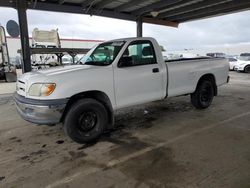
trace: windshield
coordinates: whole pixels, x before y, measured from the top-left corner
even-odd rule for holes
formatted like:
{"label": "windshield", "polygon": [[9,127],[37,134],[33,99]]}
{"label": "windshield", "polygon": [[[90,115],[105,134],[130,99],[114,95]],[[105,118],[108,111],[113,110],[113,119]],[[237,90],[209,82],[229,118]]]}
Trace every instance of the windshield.
{"label": "windshield", "polygon": [[125,42],[123,41],[114,41],[116,42],[103,43],[97,46],[97,47],[90,51],[83,57],[79,60],[79,64],[91,65],[102,66],[109,65],[113,62],[123,46]]}
{"label": "windshield", "polygon": [[227,59],[231,62],[236,62],[238,60],[234,58],[229,58]]}
{"label": "windshield", "polygon": [[241,56],[237,59],[244,61],[250,61],[250,56]]}

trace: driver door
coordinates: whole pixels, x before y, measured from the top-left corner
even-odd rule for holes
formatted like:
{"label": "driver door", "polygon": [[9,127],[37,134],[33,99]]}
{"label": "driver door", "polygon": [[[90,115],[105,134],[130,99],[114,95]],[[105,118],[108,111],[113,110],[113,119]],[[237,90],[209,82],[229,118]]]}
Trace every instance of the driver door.
{"label": "driver door", "polygon": [[149,41],[137,41],[130,43],[119,61],[118,66],[114,71],[115,88],[117,108],[119,108],[139,104],[164,98],[163,97],[163,76],[160,68],[158,64],[152,43]]}

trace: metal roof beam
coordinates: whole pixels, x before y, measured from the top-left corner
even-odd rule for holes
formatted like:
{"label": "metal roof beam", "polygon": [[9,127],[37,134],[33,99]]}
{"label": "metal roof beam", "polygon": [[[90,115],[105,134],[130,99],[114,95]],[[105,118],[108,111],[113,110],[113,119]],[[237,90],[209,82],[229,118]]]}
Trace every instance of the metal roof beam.
{"label": "metal roof beam", "polygon": [[31,64],[29,40],[28,25],[26,9],[27,11],[27,4],[25,1],[21,0],[17,0],[16,2],[17,8],[16,6],[17,10],[19,24],[20,34],[22,53],[22,60],[23,58],[22,69],[23,73],[32,71],[31,70]]}
{"label": "metal roof beam", "polygon": [[145,17],[143,17],[142,20],[144,23],[147,23],[160,25],[164,26],[175,27],[177,28],[179,24],[180,23],[165,20],[161,20],[153,18]]}
{"label": "metal roof beam", "polygon": [[138,37],[142,37],[143,35],[143,24],[142,19],[143,18],[139,17],[136,22],[137,29],[136,30],[136,36]]}
{"label": "metal roof beam", "polygon": [[[203,1],[201,0],[180,0],[175,3],[171,4],[170,4],[166,6],[162,6],[162,5],[158,8],[157,8],[154,10],[151,11],[158,11],[162,13],[165,12],[169,11],[182,7],[192,4],[194,4],[200,1]],[[147,11],[146,13],[146,9],[144,14],[151,12],[147,10]],[[144,7],[143,7],[141,9],[144,13]],[[163,3],[168,3],[165,1],[163,1]],[[135,12],[134,14],[136,15]]]}
{"label": "metal roof beam", "polygon": [[136,17],[130,14],[122,13],[115,12],[107,10],[103,10],[101,11],[93,8],[90,10],[86,12],[83,7],[63,4],[62,5],[49,3],[41,2],[37,2],[35,9],[31,3],[28,7],[30,9],[49,11],[58,12],[72,13],[79,14],[87,14],[91,15],[102,16],[111,18],[115,18],[120,19],[134,21],[136,20]]}
{"label": "metal roof beam", "polygon": [[138,4],[142,2],[141,0],[132,0],[119,6],[115,8],[115,11],[120,12],[121,12]]}
{"label": "metal roof beam", "polygon": [[66,0],[59,0],[58,3],[60,4],[64,4]]}
{"label": "metal roof beam", "polygon": [[184,14],[179,15],[171,17],[167,17],[168,20],[181,20],[204,15],[210,14],[210,15],[215,13],[216,14],[219,12],[223,14],[225,11],[234,9],[239,10],[238,6],[239,8],[243,7],[244,9],[244,6],[248,7],[250,6],[250,2],[248,2],[244,0],[236,0],[238,1],[234,1],[223,4],[218,5],[213,7],[209,7],[198,10]]}
{"label": "metal roof beam", "polygon": [[192,4],[194,4],[200,1],[203,1],[201,0],[181,0],[181,1],[169,6],[165,7],[164,6],[161,10],[160,8],[161,13],[173,10],[179,8]]}
{"label": "metal roof beam", "polygon": [[156,2],[154,3],[144,7],[138,9],[132,12],[132,14],[137,15],[142,15],[148,13],[152,11],[157,11],[165,8],[169,6],[177,3],[183,1],[181,0],[162,0],[158,2]]}
{"label": "metal roof beam", "polygon": [[103,0],[99,2],[95,5],[96,10],[97,9],[102,9],[107,5],[112,3],[114,1],[112,0]]}
{"label": "metal roof beam", "polygon": [[16,6],[16,2],[7,0],[1,0],[0,2],[0,6],[5,7],[11,7],[15,8]]}
{"label": "metal roof beam", "polygon": [[82,1],[81,5],[84,9],[85,8],[89,6],[92,5],[97,1],[95,0],[84,0],[85,1]]}
{"label": "metal roof beam", "polygon": [[207,1],[202,1],[197,3],[188,5],[183,7],[174,9],[170,11],[168,11],[159,15],[158,18],[162,18],[171,17],[173,16],[182,14],[187,13],[192,11],[197,10],[204,8],[213,6],[225,3],[233,0],[205,0]]}
{"label": "metal roof beam", "polygon": [[237,2],[241,1],[242,3],[237,5],[237,3],[235,3],[235,6],[222,6],[217,8],[215,7],[207,9],[206,10],[205,12],[204,10],[202,11],[196,12],[192,14],[188,15],[178,18],[178,21],[183,22],[191,21],[201,19],[208,18],[216,16],[223,15],[231,13],[234,13],[245,10],[250,10],[250,2],[246,2],[245,0],[243,4],[243,0],[237,0]]}

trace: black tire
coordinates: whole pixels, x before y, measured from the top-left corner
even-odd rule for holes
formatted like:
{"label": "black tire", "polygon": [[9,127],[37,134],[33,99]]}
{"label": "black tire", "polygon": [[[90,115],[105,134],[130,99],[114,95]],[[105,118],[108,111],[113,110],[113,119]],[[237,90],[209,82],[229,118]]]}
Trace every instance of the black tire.
{"label": "black tire", "polygon": [[84,143],[93,142],[100,137],[100,136],[103,132],[107,124],[108,120],[108,114],[105,108],[102,104],[95,100],[94,99],[86,98],[87,99],[82,99],[73,104],[67,113],[64,122],[64,130],[67,135],[74,141],[78,143]]}
{"label": "black tire", "polygon": [[211,104],[213,100],[214,96],[214,90],[213,83],[211,81],[205,80],[203,81],[201,81],[198,85],[195,92],[191,94],[191,102],[195,108],[196,107],[198,109],[203,109],[208,108]]}
{"label": "black tire", "polygon": [[244,69],[245,74],[246,73],[250,73],[250,65],[247,65]]}

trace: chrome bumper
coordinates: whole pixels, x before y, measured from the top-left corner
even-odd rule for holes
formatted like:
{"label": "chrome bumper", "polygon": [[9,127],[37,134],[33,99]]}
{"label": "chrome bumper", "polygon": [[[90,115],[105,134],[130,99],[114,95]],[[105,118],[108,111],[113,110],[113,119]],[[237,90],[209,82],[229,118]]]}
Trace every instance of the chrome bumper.
{"label": "chrome bumper", "polygon": [[16,104],[17,110],[20,115],[24,120],[37,124],[42,124],[47,125],[56,124],[60,122],[63,113],[68,100],[69,99],[63,99],[47,100],[43,100],[29,99],[17,94],[14,95],[14,99]]}

